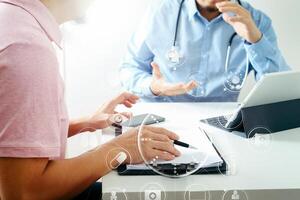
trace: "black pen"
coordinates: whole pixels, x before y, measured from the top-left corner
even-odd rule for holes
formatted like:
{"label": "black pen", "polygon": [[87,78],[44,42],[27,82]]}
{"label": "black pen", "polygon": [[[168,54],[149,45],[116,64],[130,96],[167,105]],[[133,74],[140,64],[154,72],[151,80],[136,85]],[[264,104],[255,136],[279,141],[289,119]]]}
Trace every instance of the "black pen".
{"label": "black pen", "polygon": [[176,140],[174,140],[174,144],[182,147],[193,149],[197,149],[197,148],[189,144]]}

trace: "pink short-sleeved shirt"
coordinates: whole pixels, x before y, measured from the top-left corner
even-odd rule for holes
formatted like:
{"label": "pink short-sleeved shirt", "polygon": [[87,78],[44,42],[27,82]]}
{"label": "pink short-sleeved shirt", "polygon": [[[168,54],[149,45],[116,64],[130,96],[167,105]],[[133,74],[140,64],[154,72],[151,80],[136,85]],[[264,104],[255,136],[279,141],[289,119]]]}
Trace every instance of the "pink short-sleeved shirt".
{"label": "pink short-sleeved shirt", "polygon": [[64,101],[64,86],[59,71],[59,65],[53,43],[60,47],[61,37],[59,27],[55,20],[46,7],[38,0],[0,0],[0,157],[35,158],[63,159],[65,154],[68,127],[69,123],[66,108]]}

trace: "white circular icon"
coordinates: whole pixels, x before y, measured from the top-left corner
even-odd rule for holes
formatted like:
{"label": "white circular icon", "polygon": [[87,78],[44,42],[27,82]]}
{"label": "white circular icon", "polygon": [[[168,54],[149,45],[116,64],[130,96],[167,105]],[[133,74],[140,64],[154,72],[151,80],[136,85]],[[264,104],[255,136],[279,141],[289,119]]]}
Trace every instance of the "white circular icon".
{"label": "white circular icon", "polygon": [[226,191],[223,196],[222,200],[248,200],[248,197],[245,191],[237,190],[228,190],[230,191]]}

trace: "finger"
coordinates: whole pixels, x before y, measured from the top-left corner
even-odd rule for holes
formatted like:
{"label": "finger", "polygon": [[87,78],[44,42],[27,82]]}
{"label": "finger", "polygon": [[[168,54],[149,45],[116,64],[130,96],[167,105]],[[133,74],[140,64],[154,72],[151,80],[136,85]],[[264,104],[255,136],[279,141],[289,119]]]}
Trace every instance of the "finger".
{"label": "finger", "polygon": [[196,81],[190,81],[189,83],[184,86],[186,91],[187,92],[188,92],[196,88],[197,86],[198,88],[198,85]]}
{"label": "finger", "polygon": [[157,150],[165,151],[169,153],[178,157],[181,153],[174,147],[173,142],[167,142],[155,141],[153,140],[148,142],[149,145]]}
{"label": "finger", "polygon": [[175,95],[179,95],[184,94],[197,87],[198,86],[196,82],[194,81],[190,81],[190,82],[186,84],[182,83],[170,85],[169,86],[168,90],[170,94]]}
{"label": "finger", "polygon": [[156,134],[160,134],[165,135],[171,140],[179,140],[179,136],[175,133],[166,129],[159,127],[148,126],[147,125],[146,130],[148,130]]}
{"label": "finger", "polygon": [[164,128],[160,127],[157,127],[150,126],[146,127],[146,130],[148,130],[155,134],[163,135],[167,136],[170,140],[179,140],[179,136],[175,133]]}
{"label": "finger", "polygon": [[126,100],[125,101],[124,100],[122,104],[128,108],[131,108],[132,107],[132,103],[130,101]]}
{"label": "finger", "polygon": [[165,151],[153,150],[153,155],[152,157],[151,155],[152,159],[161,160],[170,161],[174,159],[175,159],[176,156]]}
{"label": "finger", "polygon": [[228,14],[224,14],[223,17],[224,21],[231,25],[232,25],[236,22],[241,22],[242,24],[245,20],[245,19],[244,17],[236,16],[229,16]]}
{"label": "finger", "polygon": [[219,8],[219,11],[223,13],[231,13],[229,12],[236,14],[236,15],[245,16],[245,13],[241,8],[237,7],[223,7]]}
{"label": "finger", "polygon": [[123,103],[124,101],[128,100],[132,102],[136,102],[139,98],[139,97],[131,93],[127,92],[123,92],[123,93],[117,96],[117,97],[113,100],[119,104]]}
{"label": "finger", "polygon": [[185,84],[183,83],[180,83],[176,84],[169,84],[165,86],[165,90],[167,91],[166,93],[171,96],[181,95],[186,93],[185,86]]}
{"label": "finger", "polygon": [[237,17],[229,17],[225,20],[224,18],[224,20],[229,22],[230,23],[241,22],[241,23],[245,21],[243,17],[235,16]]}
{"label": "finger", "polygon": [[139,100],[139,97],[131,93],[127,93],[126,92],[125,97],[129,100],[137,102],[135,101]]}
{"label": "finger", "polygon": [[153,75],[158,79],[162,78],[162,75],[160,71],[159,67],[156,63],[152,62],[151,65],[153,69]]}
{"label": "finger", "polygon": [[172,141],[167,135],[159,134],[153,132],[148,130],[144,130],[144,132],[142,134],[141,139],[144,141],[146,141],[150,139],[150,140],[161,141],[166,142],[170,142]]}
{"label": "finger", "polygon": [[133,99],[126,99],[126,101],[130,102],[132,104],[136,104],[137,100]]}
{"label": "finger", "polygon": [[224,13],[222,17],[223,17],[224,21],[233,26],[233,22],[230,21],[230,16],[226,13]]}
{"label": "finger", "polygon": [[130,112],[121,112],[120,114],[128,119],[132,118],[133,114]]}
{"label": "finger", "polygon": [[226,11],[221,11],[222,9],[232,7],[239,9],[242,13],[244,13],[245,16],[248,12],[244,7],[237,3],[233,2],[223,2],[221,3],[217,3],[216,6],[219,10],[219,11],[223,13]]}
{"label": "finger", "polygon": [[224,2],[220,2],[216,3],[216,7],[218,8],[225,7],[242,7],[239,3],[228,1],[222,1]]}

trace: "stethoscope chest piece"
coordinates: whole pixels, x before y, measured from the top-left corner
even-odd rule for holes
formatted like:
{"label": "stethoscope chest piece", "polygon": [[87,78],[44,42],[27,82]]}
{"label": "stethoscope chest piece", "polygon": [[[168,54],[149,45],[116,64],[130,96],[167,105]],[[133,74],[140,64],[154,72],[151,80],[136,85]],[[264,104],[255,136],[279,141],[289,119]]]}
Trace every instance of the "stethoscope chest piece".
{"label": "stethoscope chest piece", "polygon": [[241,74],[230,73],[227,77],[225,82],[224,83],[224,91],[237,92],[238,92],[242,89],[244,81],[244,74],[241,73]]}
{"label": "stethoscope chest piece", "polygon": [[179,64],[182,58],[181,54],[180,54],[179,50],[176,46],[172,46],[172,47],[167,53],[167,57],[168,61],[172,63],[173,64]]}

